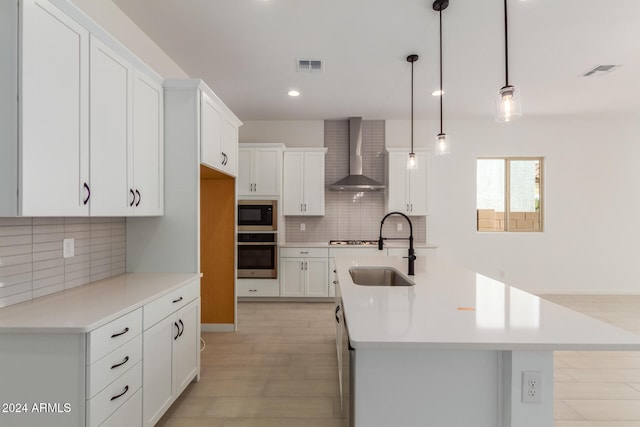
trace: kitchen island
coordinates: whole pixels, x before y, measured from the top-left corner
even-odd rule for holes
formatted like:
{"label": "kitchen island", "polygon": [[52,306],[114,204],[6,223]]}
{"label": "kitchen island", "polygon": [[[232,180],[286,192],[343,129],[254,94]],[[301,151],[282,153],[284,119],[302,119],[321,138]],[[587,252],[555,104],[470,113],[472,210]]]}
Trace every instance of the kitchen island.
{"label": "kitchen island", "polygon": [[[448,263],[435,257],[417,257],[414,276],[408,278],[415,286],[363,286],[355,284],[349,272],[352,267],[391,267],[407,274],[407,261],[399,257],[345,257],[336,258],[338,280],[337,315],[342,307],[348,338],[339,350],[343,380],[349,375],[352,382],[343,381],[343,392],[354,400],[350,409],[355,426],[375,427],[393,425],[411,426],[486,427],[553,427],[553,350],[640,350],[640,336],[583,315],[487,277]],[[353,350],[345,353],[347,345]]]}

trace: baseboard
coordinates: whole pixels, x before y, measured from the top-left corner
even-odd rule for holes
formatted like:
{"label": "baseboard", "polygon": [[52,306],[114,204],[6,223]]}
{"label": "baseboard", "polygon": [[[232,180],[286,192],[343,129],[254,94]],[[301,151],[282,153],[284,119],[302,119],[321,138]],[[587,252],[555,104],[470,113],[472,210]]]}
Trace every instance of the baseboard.
{"label": "baseboard", "polygon": [[201,324],[201,331],[204,332],[235,332],[236,328],[234,324],[203,324],[205,323]]}

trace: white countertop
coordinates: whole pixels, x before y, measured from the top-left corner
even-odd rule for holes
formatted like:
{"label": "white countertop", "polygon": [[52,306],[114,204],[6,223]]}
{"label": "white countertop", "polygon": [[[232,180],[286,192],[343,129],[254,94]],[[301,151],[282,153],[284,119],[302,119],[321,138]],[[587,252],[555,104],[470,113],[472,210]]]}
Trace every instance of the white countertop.
{"label": "white countertop", "polygon": [[400,257],[345,257],[336,257],[339,285],[351,343],[354,348],[410,348],[500,350],[640,350],[640,336],[584,315],[484,276],[448,263],[436,257],[418,257],[415,267],[415,276],[408,276],[416,285],[407,287],[369,286],[355,285],[348,271],[352,266],[390,266],[407,275],[407,260]]}
{"label": "white countertop", "polygon": [[200,274],[190,273],[131,273],[118,276],[0,309],[0,333],[85,333],[103,325],[120,316],[138,308],[151,301],[187,283],[200,277]]}

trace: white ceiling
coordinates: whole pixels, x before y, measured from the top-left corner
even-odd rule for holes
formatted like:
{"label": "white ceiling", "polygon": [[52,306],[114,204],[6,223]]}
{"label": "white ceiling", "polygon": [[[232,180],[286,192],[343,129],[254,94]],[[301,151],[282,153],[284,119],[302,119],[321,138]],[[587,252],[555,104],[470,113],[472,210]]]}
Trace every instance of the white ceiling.
{"label": "white ceiling", "polygon": [[[415,119],[437,119],[439,102],[430,93],[438,87],[438,13],[432,10],[431,0],[113,0],[120,8],[192,77],[202,78],[242,120],[280,120],[337,119],[360,115],[367,119],[407,119],[410,113],[410,65],[406,60],[407,54],[416,53],[421,57],[415,64]],[[640,114],[640,0],[509,0],[510,83],[521,89],[523,115],[605,114]],[[493,116],[495,94],[505,81],[504,66],[503,0],[450,0],[450,6],[443,12],[445,119]],[[296,59],[320,59],[326,62],[323,73],[296,73]],[[600,64],[623,65],[612,73],[599,77],[580,77],[583,73]],[[293,87],[302,93],[297,99],[286,95]]]}

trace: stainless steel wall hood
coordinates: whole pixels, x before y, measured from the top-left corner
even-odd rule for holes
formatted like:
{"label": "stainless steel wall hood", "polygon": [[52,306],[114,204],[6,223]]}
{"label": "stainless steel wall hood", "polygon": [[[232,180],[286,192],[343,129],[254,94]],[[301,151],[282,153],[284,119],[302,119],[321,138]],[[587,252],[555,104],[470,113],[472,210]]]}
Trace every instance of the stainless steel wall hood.
{"label": "stainless steel wall hood", "polygon": [[362,174],[362,157],[361,153],[362,141],[362,117],[349,117],[350,125],[350,137],[349,141],[350,149],[350,162],[349,175],[333,184],[328,186],[329,190],[340,191],[374,191],[383,190],[386,186]]}

